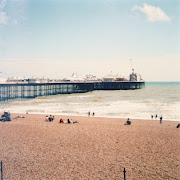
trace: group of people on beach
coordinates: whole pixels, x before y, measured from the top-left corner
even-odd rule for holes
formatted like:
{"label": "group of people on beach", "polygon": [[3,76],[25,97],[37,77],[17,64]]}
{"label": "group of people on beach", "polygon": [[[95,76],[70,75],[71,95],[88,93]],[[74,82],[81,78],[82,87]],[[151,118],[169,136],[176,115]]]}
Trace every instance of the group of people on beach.
{"label": "group of people on beach", "polygon": [[[65,123],[64,119],[60,118],[59,123],[63,123],[67,124],[74,123],[78,123],[78,121],[71,121],[72,119],[70,121],[69,117]],[[46,116],[45,119],[45,121],[50,122],[52,122],[54,120],[54,116],[50,115],[51,116]]]}
{"label": "group of people on beach", "polygon": [[[91,113],[89,110],[88,115],[89,118],[91,114]],[[95,113],[93,111],[92,116],[95,116]]]}
{"label": "group of people on beach", "polygon": [[[161,125],[162,123],[162,121],[163,117],[161,116],[159,117],[160,123]],[[156,121],[158,117],[156,113],[155,117]],[[152,114],[151,117],[152,121],[154,117]]]}
{"label": "group of people on beach", "polygon": [[49,121],[50,122],[54,120],[54,116],[50,115],[51,116],[46,116],[45,119],[45,121]]}
{"label": "group of people on beach", "polygon": [[154,116],[155,117],[156,121],[158,116],[156,115],[158,114],[154,115],[156,116],[151,115],[151,119],[153,120]]}
{"label": "group of people on beach", "polygon": [[60,118],[59,123],[65,123],[70,124],[71,123],[70,119],[66,119],[68,120],[65,122],[64,121],[62,118]]}
{"label": "group of people on beach", "polygon": [[4,121],[3,122],[7,121],[11,121],[11,117],[10,112],[4,112],[4,115],[3,113],[0,119],[0,121]]}
{"label": "group of people on beach", "polygon": [[71,120],[69,119],[68,118],[66,122],[63,122],[65,121],[61,118],[60,117],[59,123],[64,123],[68,124],[73,123],[78,123],[78,121],[72,121],[71,123],[72,118]]}

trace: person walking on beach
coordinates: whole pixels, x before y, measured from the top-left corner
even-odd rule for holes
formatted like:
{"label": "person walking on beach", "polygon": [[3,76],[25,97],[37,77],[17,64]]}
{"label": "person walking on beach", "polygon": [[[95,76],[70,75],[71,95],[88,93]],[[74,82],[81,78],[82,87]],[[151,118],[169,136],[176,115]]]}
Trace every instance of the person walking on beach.
{"label": "person walking on beach", "polygon": [[94,111],[92,115],[95,116],[95,115]]}
{"label": "person walking on beach", "polygon": [[151,115],[151,119],[153,120],[153,115]]}
{"label": "person walking on beach", "polygon": [[157,113],[155,117],[156,119],[157,121]]}
{"label": "person walking on beach", "polygon": [[160,117],[160,124],[162,124],[162,119],[163,119],[161,115]]}
{"label": "person walking on beach", "polygon": [[88,116],[90,116],[90,110],[88,113]]}

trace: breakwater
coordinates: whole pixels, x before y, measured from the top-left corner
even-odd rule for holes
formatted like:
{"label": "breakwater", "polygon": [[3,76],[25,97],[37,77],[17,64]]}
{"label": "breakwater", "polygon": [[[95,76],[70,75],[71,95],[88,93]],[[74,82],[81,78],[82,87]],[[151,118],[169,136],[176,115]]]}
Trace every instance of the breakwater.
{"label": "breakwater", "polygon": [[89,91],[98,90],[131,90],[140,89],[144,87],[145,83],[140,81],[141,82],[133,81],[135,82],[127,81],[115,81],[113,82],[71,82],[51,83],[30,83],[4,84],[0,84],[0,101],[5,101],[10,99],[23,98],[33,98],[41,96],[45,96],[61,94],[82,93],[91,92]]}

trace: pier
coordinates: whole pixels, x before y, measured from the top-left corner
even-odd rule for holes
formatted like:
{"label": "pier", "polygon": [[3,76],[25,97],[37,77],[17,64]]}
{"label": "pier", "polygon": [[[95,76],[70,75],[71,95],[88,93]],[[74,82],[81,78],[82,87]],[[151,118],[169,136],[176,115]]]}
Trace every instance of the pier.
{"label": "pier", "polygon": [[4,101],[12,99],[21,98],[35,98],[41,96],[45,96],[61,94],[82,93],[91,92],[89,91],[98,90],[131,90],[140,89],[144,87],[145,83],[140,81],[141,82],[133,81],[123,81],[125,82],[120,81],[117,81],[113,82],[71,82],[51,83],[14,83],[9,84],[9,83],[4,84],[0,84],[0,101]]}

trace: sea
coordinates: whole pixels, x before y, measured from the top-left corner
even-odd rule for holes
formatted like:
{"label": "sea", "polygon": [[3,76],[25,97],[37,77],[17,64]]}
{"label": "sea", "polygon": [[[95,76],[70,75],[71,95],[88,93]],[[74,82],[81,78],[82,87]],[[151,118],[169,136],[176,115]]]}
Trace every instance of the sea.
{"label": "sea", "polygon": [[152,115],[154,118],[157,113],[158,119],[161,115],[164,120],[176,121],[180,121],[180,82],[145,82],[145,86],[143,89],[133,90],[104,90],[94,91],[86,93],[70,94],[62,94],[49,96],[45,96],[39,97],[32,99],[17,99],[0,102],[0,112],[8,111],[11,113],[26,113],[26,112],[34,114],[61,115],[87,116],[87,115],[90,110],[91,114],[94,112],[96,117],[128,118],[139,119],[143,119],[150,120]]}

